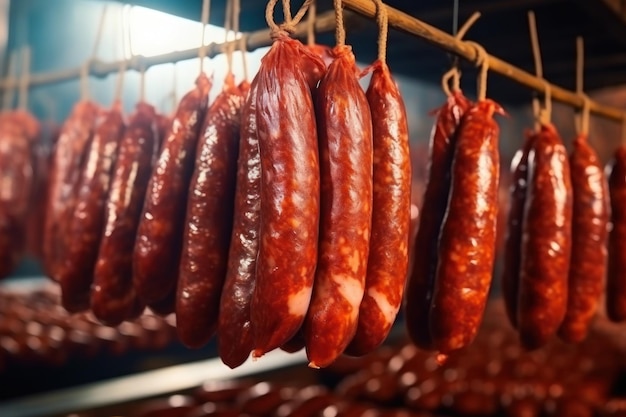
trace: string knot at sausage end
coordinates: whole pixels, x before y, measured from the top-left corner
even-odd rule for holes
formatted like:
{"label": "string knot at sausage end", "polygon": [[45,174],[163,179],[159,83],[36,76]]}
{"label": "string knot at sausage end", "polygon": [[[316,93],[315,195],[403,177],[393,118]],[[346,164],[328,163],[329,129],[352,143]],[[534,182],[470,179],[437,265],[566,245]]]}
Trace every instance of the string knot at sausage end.
{"label": "string knot at sausage end", "polygon": [[320,369],[320,365],[319,367],[315,362],[309,362],[308,367],[314,369]]}

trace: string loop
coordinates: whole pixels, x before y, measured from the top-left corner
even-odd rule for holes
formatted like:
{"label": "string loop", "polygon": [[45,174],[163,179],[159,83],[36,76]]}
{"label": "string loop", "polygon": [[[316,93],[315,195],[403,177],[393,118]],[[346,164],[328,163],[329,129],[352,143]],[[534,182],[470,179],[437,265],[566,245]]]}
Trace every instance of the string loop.
{"label": "string loop", "polygon": [[[460,81],[461,73],[457,61],[455,61],[451,69],[444,74],[442,78],[442,87],[446,96],[450,96],[454,92],[460,92]],[[480,18],[481,14],[478,12],[474,12],[457,32],[454,38],[460,41],[466,34],[476,21]],[[449,88],[450,80],[452,80],[452,89]]]}
{"label": "string loop", "polygon": [[265,16],[271,35],[272,39],[276,39],[281,36],[284,36],[295,33],[297,24],[302,20],[313,0],[305,0],[295,16],[291,17],[290,4],[290,0],[283,0],[282,4],[285,21],[280,25],[276,24],[274,17],[274,10],[278,0],[269,0],[265,12]]}
{"label": "string loop", "polygon": [[471,41],[466,41],[465,43],[474,48],[476,52],[476,58],[475,65],[480,68],[479,74],[477,80],[477,99],[481,101],[486,99],[487,85],[488,74],[489,66],[489,56],[487,52],[483,46],[475,42]]}

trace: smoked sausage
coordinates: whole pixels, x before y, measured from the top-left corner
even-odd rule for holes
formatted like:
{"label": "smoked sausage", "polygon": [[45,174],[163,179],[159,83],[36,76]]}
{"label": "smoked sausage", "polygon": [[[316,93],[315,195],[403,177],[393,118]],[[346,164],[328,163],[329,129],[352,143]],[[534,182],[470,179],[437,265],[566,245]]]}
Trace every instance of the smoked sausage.
{"label": "smoked sausage", "polygon": [[407,274],[410,218],[411,212],[411,173],[407,117],[403,99],[386,63],[377,60],[372,66],[373,72],[366,94],[372,117],[373,151],[373,196],[371,233],[364,295],[360,305],[357,330],[346,351],[352,355],[363,355],[372,351],[384,341],[393,325],[401,304]]}
{"label": "smoked sausage", "polygon": [[528,156],[528,189],[524,210],[518,306],[518,327],[522,344],[528,349],[534,349],[543,345],[556,333],[565,315],[567,304],[567,285],[571,246],[572,190],[567,152],[558,133],[552,124],[544,124],[534,140]]}
{"label": "smoked sausage", "polygon": [[99,110],[98,106],[94,103],[89,101],[81,101],[74,106],[70,116],[63,125],[54,149],[48,188],[46,206],[46,217],[43,236],[44,268],[48,276],[55,281],[59,281],[59,274],[65,255],[65,240],[67,239],[66,218],[74,212],[76,192],[88,145],[91,139]]}
{"label": "smoked sausage", "polygon": [[450,191],[447,208],[441,229],[438,248],[438,263],[429,317],[430,330],[434,347],[444,354],[459,349],[469,344],[474,338],[481,322],[489,291],[494,264],[499,176],[499,161],[498,144],[499,128],[492,115],[504,111],[494,102],[487,99],[477,103],[466,112],[459,127],[456,145],[453,156]]}
{"label": "smoked sausage", "polygon": [[144,303],[149,305],[163,300],[176,290],[176,286],[188,191],[189,181],[193,172],[195,153],[200,128],[206,111],[211,81],[204,73],[196,79],[196,87],[185,95],[180,102],[167,134],[162,143],[160,154],[148,183],[143,209],[140,219],[133,256],[133,284],[139,298]]}
{"label": "smoked sausage", "polygon": [[250,320],[250,305],[255,284],[256,268],[259,240],[260,204],[260,181],[261,169],[257,135],[256,112],[257,83],[253,81],[241,111],[240,137],[233,219],[233,225],[228,255],[227,271],[221,295],[218,319],[218,350],[221,360],[231,368],[239,367],[249,356],[253,348],[253,334]]}
{"label": "smoked sausage", "polygon": [[319,254],[312,299],[306,318],[304,329],[309,366],[315,368],[329,366],[345,349],[357,330],[359,309],[364,291],[371,230],[373,181],[372,130],[371,114],[367,99],[358,81],[354,55],[350,47],[344,45],[333,48],[334,59],[321,81],[316,94],[316,113],[319,136],[321,195]]}
{"label": "smoked sausage", "polygon": [[517,315],[521,258],[522,233],[524,210],[528,186],[528,155],[535,137],[534,133],[528,133],[523,146],[514,156],[511,165],[510,209],[508,214],[504,253],[504,261],[501,282],[502,294],[508,318],[513,327],[517,327]]}
{"label": "smoked sausage", "polygon": [[22,256],[25,246],[26,223],[31,205],[35,183],[31,143],[26,131],[14,113],[12,112],[0,118],[0,182],[2,186],[0,190],[0,279],[5,278],[14,270]]}
{"label": "smoked sausage", "polygon": [[224,89],[217,97],[208,110],[201,129],[197,147],[195,168],[190,182],[176,300],[177,333],[181,342],[188,347],[197,348],[206,344],[213,335],[217,327],[220,296],[226,273],[228,253],[231,235],[235,185],[239,147],[240,110],[244,97],[242,91],[234,84],[234,75],[230,74],[226,77]]}
{"label": "smoked sausage", "polygon": [[606,307],[607,315],[611,321],[620,322],[626,320],[626,201],[626,146],[621,146],[616,151],[608,166],[611,220],[611,230],[609,236],[606,299]]}
{"label": "smoked sausage", "polygon": [[132,283],[132,256],[136,233],[147,185],[156,156],[157,137],[156,126],[156,112],[152,106],[144,102],[139,102],[121,141],[116,165],[111,183],[111,187],[105,210],[104,228],[94,272],[94,281],[91,291],[91,310],[100,321],[109,325],[116,325],[131,316],[138,302]]}
{"label": "smoked sausage", "polygon": [[87,150],[87,154],[76,195],[76,204],[74,212],[68,219],[68,235],[64,237],[69,240],[65,258],[59,277],[62,305],[70,312],[82,311],[89,308],[91,286],[104,224],[104,213],[118,148],[125,128],[120,102],[116,102],[99,122]]}
{"label": "smoked sausage", "polygon": [[423,349],[432,349],[433,345],[428,323],[436,270],[438,262],[437,248],[440,230],[448,200],[452,160],[456,139],[456,133],[462,117],[472,103],[458,90],[452,94],[441,108],[437,110],[437,119],[431,133],[429,148],[429,173],[421,210],[419,216],[419,224],[412,254],[413,264],[412,271],[408,278],[405,294],[404,309],[407,332],[413,343]]}
{"label": "smoked sausage", "polygon": [[251,323],[254,334],[253,356],[258,357],[282,345],[292,337],[302,324],[310,302],[317,257],[319,212],[319,164],[316,121],[311,90],[317,83],[312,74],[323,74],[324,63],[298,41],[281,32],[264,58],[257,76],[256,118],[261,166],[259,246],[256,283],[251,304]]}
{"label": "smoked sausage", "polygon": [[573,210],[572,208],[571,252],[568,284],[567,311],[558,333],[563,340],[570,342],[581,342],[587,335],[591,321],[597,310],[603,290],[606,270],[609,211],[608,204],[608,189],[603,170],[597,155],[587,141],[586,135],[581,134],[574,140],[574,147],[569,160],[572,186]]}

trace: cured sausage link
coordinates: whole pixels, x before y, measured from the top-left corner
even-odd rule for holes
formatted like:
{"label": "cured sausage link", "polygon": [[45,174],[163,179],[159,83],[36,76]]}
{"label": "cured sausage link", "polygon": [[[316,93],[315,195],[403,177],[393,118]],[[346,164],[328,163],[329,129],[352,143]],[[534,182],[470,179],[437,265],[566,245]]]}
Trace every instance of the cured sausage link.
{"label": "cured sausage link", "polygon": [[591,321],[597,310],[604,287],[604,281],[606,270],[608,226],[609,215],[607,183],[598,157],[587,141],[586,136],[580,135],[574,142],[574,148],[570,156],[570,165],[573,195],[572,240],[568,285],[568,297],[567,312],[559,330],[559,335],[563,340],[571,342],[581,342],[587,335]]}
{"label": "cured sausage link", "polygon": [[75,205],[75,196],[88,144],[92,137],[97,115],[99,110],[96,104],[89,101],[81,101],[75,105],[70,116],[64,123],[55,146],[50,176],[46,207],[46,214],[43,237],[44,265],[47,275],[55,281],[59,281],[59,275],[65,255],[64,250],[66,246],[67,233],[66,226],[68,213],[73,213]]}
{"label": "cured sausage link", "polygon": [[606,308],[609,319],[616,322],[626,321],[626,146],[621,146],[616,151],[607,168],[609,175],[609,187],[611,211],[611,219],[612,227],[609,235],[606,301]]}
{"label": "cured sausage link", "polygon": [[429,147],[429,175],[419,216],[419,224],[412,255],[413,261],[412,271],[408,279],[404,305],[407,332],[413,343],[423,349],[433,349],[429,326],[429,314],[438,260],[437,248],[440,230],[448,200],[452,160],[456,139],[456,132],[463,115],[469,108],[471,104],[460,92],[455,92],[437,112],[437,119],[432,130]]}
{"label": "cured sausage link", "polygon": [[505,246],[503,270],[501,279],[502,293],[507,315],[512,326],[517,327],[517,320],[521,256],[523,220],[528,184],[528,155],[535,137],[533,132],[526,137],[523,148],[517,151],[512,161],[511,166],[510,209],[507,222],[507,233],[505,239]]}
{"label": "cured sausage link", "polygon": [[163,142],[161,151],[148,184],[143,210],[140,219],[133,256],[133,284],[141,301],[147,305],[159,303],[175,291],[177,279],[189,183],[193,171],[198,134],[206,111],[211,81],[205,74],[201,74],[196,81],[196,88],[187,93],[180,102],[166,137]]}
{"label": "cured sausage link", "polygon": [[85,310],[89,308],[91,286],[100,243],[104,227],[105,209],[119,145],[125,128],[121,110],[121,105],[118,101],[107,113],[97,126],[87,152],[87,158],[81,174],[80,186],[77,191],[75,212],[68,219],[68,238],[67,254],[59,279],[61,287],[61,298],[63,306],[70,312],[76,312]]}
{"label": "cured sausage link", "polygon": [[239,152],[237,164],[237,175],[233,219],[233,227],[228,256],[227,272],[221,296],[218,323],[218,350],[220,358],[227,366],[234,368],[245,362],[253,348],[253,334],[250,321],[250,305],[255,283],[259,239],[260,203],[260,181],[261,169],[257,134],[256,111],[257,85],[254,80],[242,109]]}
{"label": "cured sausage link", "polygon": [[499,161],[498,144],[499,128],[493,117],[494,112],[502,112],[501,108],[491,100],[482,100],[466,112],[459,128],[453,159],[450,194],[439,240],[438,263],[429,320],[434,347],[444,353],[459,349],[469,344],[474,338],[481,322],[490,286],[494,263],[499,175]]}
{"label": "cured sausage link", "polygon": [[138,103],[121,142],[108,200],[105,209],[105,218],[104,229],[94,273],[94,284],[91,291],[91,308],[96,318],[109,325],[116,325],[129,318],[137,307],[138,300],[132,284],[132,256],[139,219],[158,144],[155,109],[147,103]]}
{"label": "cured sausage link", "polygon": [[274,42],[265,57],[256,78],[257,86],[256,117],[261,166],[259,253],[257,263],[257,280],[251,304],[251,321],[255,339],[253,355],[257,357],[282,345],[292,337],[301,325],[309,305],[317,256],[319,212],[319,164],[315,115],[309,80],[310,68],[317,65],[323,73],[324,65],[320,58],[312,54],[298,41],[282,36]]}
{"label": "cured sausage link", "polygon": [[355,355],[363,355],[370,352],[382,343],[387,336],[395,319],[401,304],[407,274],[410,218],[411,208],[411,174],[408,127],[404,102],[385,62],[378,61],[373,64],[373,73],[366,94],[372,116],[373,152],[373,195],[371,235],[364,295],[359,310],[358,324],[356,333],[345,352]]}
{"label": "cured sausage link", "polygon": [[318,262],[312,299],[305,323],[306,350],[310,367],[327,367],[344,351],[357,329],[359,309],[364,291],[371,230],[373,175],[372,126],[370,109],[365,95],[358,82],[354,56],[349,46],[337,46],[333,51],[334,58],[318,88],[316,98],[316,113],[319,132],[321,189],[320,236]]}
{"label": "cured sausage link", "polygon": [[197,348],[206,344],[213,335],[217,327],[220,295],[225,278],[232,226],[235,185],[239,147],[240,110],[244,97],[241,90],[234,84],[234,78],[231,73],[227,78],[224,89],[217,97],[208,110],[201,130],[196,152],[196,163],[190,183],[176,300],[177,331],[180,341],[188,347]]}
{"label": "cured sausage link", "polygon": [[529,349],[536,348],[546,343],[557,331],[565,315],[567,304],[567,284],[571,247],[572,190],[568,160],[566,150],[554,126],[544,124],[534,141],[528,157],[528,189],[524,212],[518,309],[518,327],[522,344]]}

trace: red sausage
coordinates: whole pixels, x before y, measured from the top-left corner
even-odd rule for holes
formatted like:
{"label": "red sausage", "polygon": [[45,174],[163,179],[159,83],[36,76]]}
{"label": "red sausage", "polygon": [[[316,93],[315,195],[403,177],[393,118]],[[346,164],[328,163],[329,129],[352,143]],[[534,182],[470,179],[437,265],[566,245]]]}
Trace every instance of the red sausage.
{"label": "red sausage", "polygon": [[459,127],[453,159],[449,200],[439,239],[438,262],[429,318],[430,330],[434,347],[444,353],[459,349],[468,345],[474,338],[481,322],[489,291],[494,263],[499,175],[499,161],[498,144],[499,128],[492,115],[503,110],[491,100],[482,100],[466,112]]}
{"label": "red sausage", "polygon": [[597,310],[604,287],[604,281],[606,270],[609,211],[608,204],[608,189],[603,170],[597,155],[588,143],[586,136],[581,135],[576,138],[569,162],[570,166],[573,196],[572,233],[571,253],[568,283],[567,312],[558,333],[563,340],[571,342],[581,342],[587,335],[591,321]]}
{"label": "red sausage", "polygon": [[255,284],[256,268],[259,240],[260,204],[260,179],[261,171],[257,132],[256,113],[257,83],[253,81],[250,91],[241,111],[242,116],[241,121],[235,197],[233,216],[233,228],[230,243],[226,276],[221,296],[218,320],[218,349],[220,358],[228,367],[235,368],[245,362],[253,348],[253,334],[250,321],[250,305]]}
{"label": "red sausage", "polygon": [[251,322],[255,340],[253,356],[258,357],[282,345],[292,337],[301,325],[309,305],[317,256],[319,211],[319,164],[314,106],[310,88],[314,85],[311,68],[319,68],[318,73],[323,73],[324,63],[298,41],[281,34],[265,56],[256,78],[257,86],[256,117],[261,166],[259,249],[256,283],[251,304]]}
{"label": "red sausage", "polygon": [[1,117],[0,123],[0,264],[0,279],[6,277],[14,270],[22,256],[25,248],[25,238],[27,218],[31,204],[35,183],[33,168],[33,157],[30,142],[26,132],[13,113]]}
{"label": "red sausage", "polygon": [[362,355],[370,352],[382,343],[387,336],[400,308],[407,274],[410,218],[411,210],[411,174],[408,127],[404,102],[385,62],[378,61],[373,64],[373,74],[366,94],[372,117],[373,131],[373,197],[371,234],[364,296],[360,305],[357,330],[346,352],[355,355]]}
{"label": "red sausage", "polygon": [[196,145],[206,109],[211,82],[205,74],[201,74],[196,81],[196,87],[185,95],[180,102],[166,138],[164,138],[161,151],[148,185],[142,213],[140,219],[133,256],[133,284],[141,301],[148,305],[159,303],[175,291],[183,232],[189,182],[193,173]]}
{"label": "red sausage", "polygon": [[46,206],[46,217],[43,236],[44,262],[46,273],[55,281],[59,281],[59,274],[65,255],[65,244],[67,217],[74,212],[76,193],[87,148],[92,136],[99,110],[95,103],[87,101],[81,101],[75,105],[70,116],[64,123],[54,150],[54,154],[51,168]]}
{"label": "red sausage", "polygon": [[510,209],[507,224],[507,233],[505,241],[504,263],[501,281],[503,298],[510,323],[515,327],[517,326],[517,315],[521,258],[522,235],[524,210],[527,192],[528,178],[528,155],[535,137],[534,133],[529,133],[526,138],[522,149],[517,151],[512,161],[511,166]]}
{"label": "red sausage", "polygon": [[94,281],[91,291],[91,308],[95,316],[105,324],[116,325],[130,317],[138,304],[137,296],[132,285],[132,252],[147,185],[156,156],[157,139],[155,108],[144,102],[138,104],[121,141],[116,166],[114,171],[109,195],[105,210],[104,229],[94,273]]}
{"label": "red sausage", "polygon": [[611,209],[611,222],[612,226],[609,236],[606,299],[607,314],[610,320],[617,322],[626,321],[626,146],[621,146],[616,151],[607,169],[609,176],[609,188]]}
{"label": "red sausage", "polygon": [[441,225],[443,220],[448,200],[452,160],[456,139],[456,133],[462,117],[472,104],[459,91],[448,97],[447,101],[437,112],[438,116],[432,131],[430,140],[429,175],[419,217],[419,224],[412,255],[413,263],[412,271],[407,282],[404,305],[407,330],[412,342],[423,349],[433,349],[433,344],[428,325],[431,300],[438,260],[437,247]]}
{"label": "red sausage", "polygon": [[565,315],[567,304],[567,284],[571,245],[572,189],[568,160],[566,150],[554,126],[544,124],[534,141],[528,157],[528,189],[524,212],[518,307],[518,327],[522,344],[529,349],[536,348],[546,343],[551,336],[555,334]]}
{"label": "red sausage", "polygon": [[217,327],[220,297],[226,272],[232,225],[235,185],[239,147],[240,111],[244,97],[242,91],[235,85],[233,75],[229,74],[226,79],[224,88],[207,111],[201,131],[197,147],[195,168],[190,183],[176,300],[177,333],[181,342],[189,347],[196,348],[205,345],[213,335]]}
{"label": "red sausage", "polygon": [[124,122],[121,111],[121,103],[116,102],[101,120],[97,126],[87,152],[87,157],[81,175],[80,184],[77,190],[75,210],[68,219],[68,235],[64,238],[69,240],[65,261],[59,275],[62,295],[62,304],[70,312],[76,312],[85,310],[89,308],[91,286],[100,243],[103,232],[105,210],[117,152],[124,130]]}
{"label": "red sausage", "polygon": [[367,99],[358,81],[354,55],[349,46],[338,46],[333,50],[334,58],[318,88],[316,99],[316,112],[319,134],[321,191],[320,236],[318,262],[312,299],[305,323],[306,350],[310,366],[315,368],[328,366],[344,351],[357,329],[359,309],[364,291],[371,229],[373,184],[372,129],[371,115]]}

